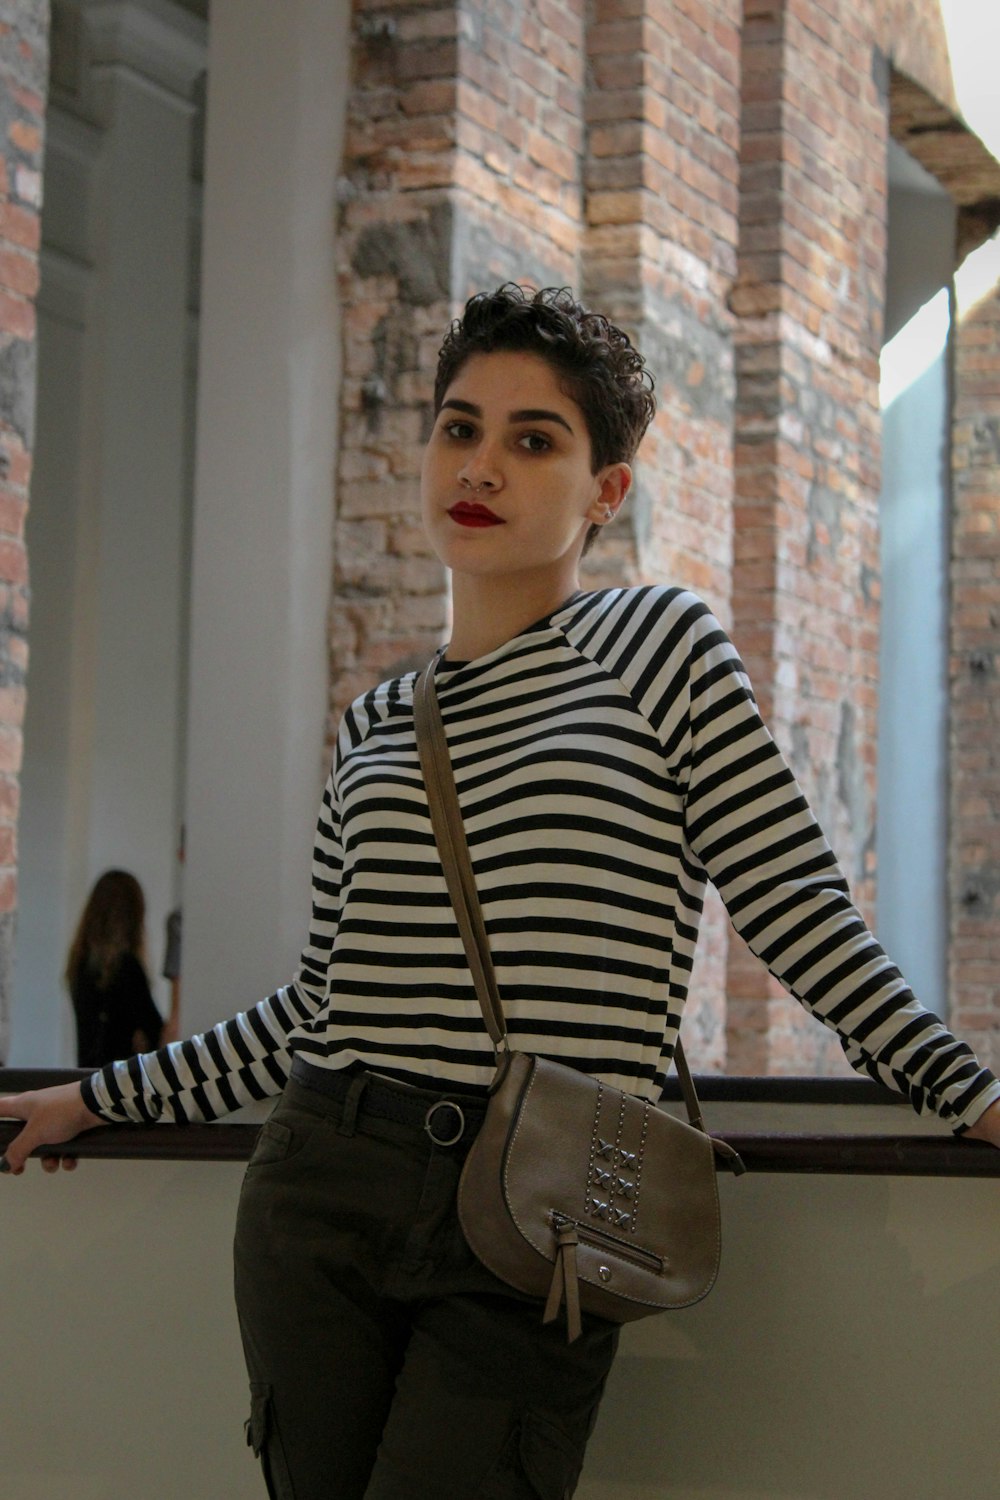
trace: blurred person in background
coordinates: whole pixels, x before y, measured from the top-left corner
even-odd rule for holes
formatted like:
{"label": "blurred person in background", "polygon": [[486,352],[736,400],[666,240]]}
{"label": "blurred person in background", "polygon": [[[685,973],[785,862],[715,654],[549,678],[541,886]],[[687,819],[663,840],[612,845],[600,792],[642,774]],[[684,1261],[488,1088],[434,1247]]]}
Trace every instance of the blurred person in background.
{"label": "blurred person in background", "polygon": [[137,878],[125,871],[113,869],[101,875],[90,892],[69,950],[65,974],[76,1021],[78,1067],[95,1068],[159,1045],[164,1023],[152,997],[145,961],[145,898]]}

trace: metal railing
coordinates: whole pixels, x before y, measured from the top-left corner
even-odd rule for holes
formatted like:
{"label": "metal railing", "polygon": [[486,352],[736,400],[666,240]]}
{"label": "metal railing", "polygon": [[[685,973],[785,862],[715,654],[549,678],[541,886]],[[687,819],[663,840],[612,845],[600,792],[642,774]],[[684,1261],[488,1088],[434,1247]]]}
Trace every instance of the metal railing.
{"label": "metal railing", "polygon": [[[953,1137],[886,1133],[860,1134],[740,1131],[728,1129],[719,1132],[739,1153],[748,1172],[917,1176],[1000,1177],[1000,1152],[988,1144]],[[229,1161],[249,1160],[261,1124],[220,1121],[210,1125],[120,1125],[88,1132],[61,1146],[45,1148],[46,1155],[72,1155],[81,1159]],[[707,1103],[784,1105],[907,1106],[899,1097],[863,1079],[743,1078],[706,1075],[696,1079],[700,1097]],[[16,1093],[89,1076],[77,1070],[0,1069],[0,1094]],[[0,1152],[20,1127],[15,1121],[0,1120]],[[668,1103],[680,1095],[672,1078],[663,1096]]]}

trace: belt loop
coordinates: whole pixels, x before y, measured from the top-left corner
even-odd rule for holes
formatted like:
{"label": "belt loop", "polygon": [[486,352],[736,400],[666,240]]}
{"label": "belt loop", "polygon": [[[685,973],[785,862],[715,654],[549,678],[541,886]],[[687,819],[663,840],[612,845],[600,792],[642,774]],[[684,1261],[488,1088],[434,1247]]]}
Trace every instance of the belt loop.
{"label": "belt loop", "polygon": [[362,1097],[369,1081],[369,1073],[361,1072],[352,1081],[345,1097],[341,1121],[337,1128],[338,1134],[346,1136],[354,1136],[356,1128],[356,1120]]}

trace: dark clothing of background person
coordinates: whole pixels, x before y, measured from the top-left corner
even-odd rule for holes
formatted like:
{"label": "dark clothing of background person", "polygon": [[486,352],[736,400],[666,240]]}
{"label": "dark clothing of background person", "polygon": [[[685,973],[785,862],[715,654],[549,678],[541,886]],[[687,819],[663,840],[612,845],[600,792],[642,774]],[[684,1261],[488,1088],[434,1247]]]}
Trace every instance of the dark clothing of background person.
{"label": "dark clothing of background person", "polygon": [[179,980],[181,969],[182,913],[181,908],[176,908],[168,914],[165,926],[166,937],[162,976],[172,982]]}
{"label": "dark clothing of background person", "polygon": [[98,988],[95,975],[83,964],[71,996],[77,1027],[77,1065],[82,1068],[96,1068],[131,1055],[136,1049],[136,1034],[142,1032],[151,1048],[158,1045],[163,1027],[163,1020],[153,1000],[144,967],[133,954],[123,953],[105,988]]}

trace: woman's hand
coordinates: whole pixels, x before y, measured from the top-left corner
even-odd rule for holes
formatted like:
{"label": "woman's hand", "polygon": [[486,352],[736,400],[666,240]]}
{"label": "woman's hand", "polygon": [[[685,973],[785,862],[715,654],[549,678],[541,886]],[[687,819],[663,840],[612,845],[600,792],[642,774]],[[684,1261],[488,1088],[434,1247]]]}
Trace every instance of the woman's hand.
{"label": "woman's hand", "polygon": [[[83,1131],[108,1123],[90,1111],[83,1102],[81,1086],[77,1081],[40,1090],[0,1097],[0,1118],[15,1118],[25,1121],[24,1129],[8,1144],[4,1157],[0,1159],[0,1169],[20,1176],[30,1154],[39,1147],[58,1144],[72,1139]],[[56,1171],[60,1159],[54,1156],[42,1157],[42,1166],[47,1171]],[[75,1158],[64,1157],[61,1162],[69,1170],[76,1165]]]}
{"label": "woman's hand", "polygon": [[965,1133],[965,1138],[985,1141],[1000,1148],[1000,1101],[995,1101],[983,1114]]}

